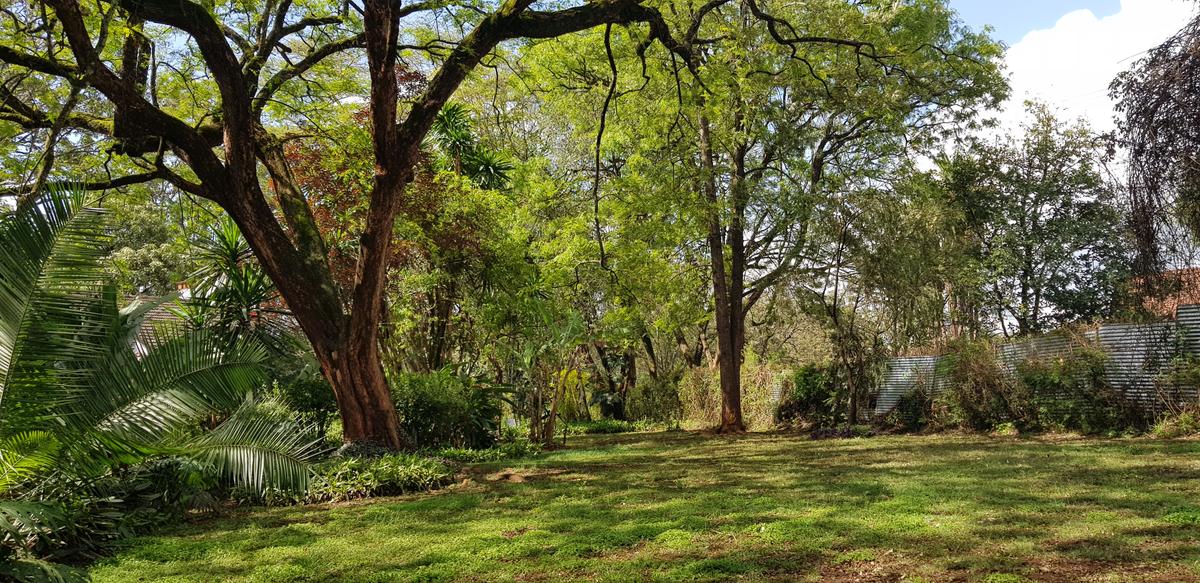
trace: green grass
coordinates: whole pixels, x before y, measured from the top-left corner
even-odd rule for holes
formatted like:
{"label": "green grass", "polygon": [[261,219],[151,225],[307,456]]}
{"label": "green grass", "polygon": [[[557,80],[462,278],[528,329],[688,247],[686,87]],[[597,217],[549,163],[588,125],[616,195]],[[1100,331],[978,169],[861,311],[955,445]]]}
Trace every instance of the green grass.
{"label": "green grass", "polygon": [[795,581],[1178,581],[1199,580],[1200,544],[1200,441],[1104,440],[1041,441],[976,437],[889,437],[821,441],[762,434],[726,439],[679,432],[591,436],[572,440],[573,448],[527,459],[473,466],[470,481],[439,493],[343,505],[255,510],[131,541],[121,552],[91,569],[98,582],[165,581]]}

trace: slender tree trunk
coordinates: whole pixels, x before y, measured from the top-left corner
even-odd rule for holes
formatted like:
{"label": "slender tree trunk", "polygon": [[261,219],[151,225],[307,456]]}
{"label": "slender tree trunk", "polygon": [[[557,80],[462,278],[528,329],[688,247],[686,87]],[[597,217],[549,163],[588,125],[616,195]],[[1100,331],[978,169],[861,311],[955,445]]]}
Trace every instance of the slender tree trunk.
{"label": "slender tree trunk", "polygon": [[714,296],[720,382],[722,398],[721,422],[717,430],[722,433],[737,433],[745,431],[741,405],[740,360],[741,354],[737,331],[738,317],[734,314],[740,312],[740,290],[736,299],[732,294],[726,272],[723,231],[721,223],[721,210],[716,187],[715,167],[711,145],[709,121],[702,113],[700,117],[700,152],[704,175],[704,190],[709,209],[709,220],[708,239]]}
{"label": "slender tree trunk", "polygon": [[632,390],[636,385],[637,381],[637,373],[636,352],[631,348],[626,350],[622,357],[622,380],[619,386],[619,394],[620,400],[614,412],[614,418],[621,420],[628,420],[628,414],[627,404]]}
{"label": "slender tree trunk", "polygon": [[453,298],[456,293],[456,288],[453,278],[449,282],[437,284],[434,289],[430,322],[429,341],[427,359],[427,366],[429,371],[439,370],[445,366],[448,361],[448,354],[449,342],[447,337],[449,333],[449,325],[454,304]]}

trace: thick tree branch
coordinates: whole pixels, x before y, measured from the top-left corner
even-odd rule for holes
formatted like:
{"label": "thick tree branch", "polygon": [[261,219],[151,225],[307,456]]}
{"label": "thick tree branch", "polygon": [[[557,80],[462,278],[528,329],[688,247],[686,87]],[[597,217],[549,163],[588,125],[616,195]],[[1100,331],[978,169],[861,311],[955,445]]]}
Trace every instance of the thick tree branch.
{"label": "thick tree branch", "polygon": [[185,154],[185,159],[203,180],[215,182],[206,189],[208,198],[219,201],[228,190],[225,186],[224,167],[200,133],[182,121],[153,106],[141,95],[133,91],[110,69],[101,61],[93,48],[78,4],[73,0],[47,0],[58,16],[80,69],[88,83],[97,89],[117,107],[125,107],[129,109],[131,124],[148,136],[162,137],[176,146]]}
{"label": "thick tree branch", "polygon": [[6,63],[62,78],[74,84],[79,84],[78,69],[72,66],[60,63],[43,57],[22,52],[8,46],[0,45],[0,62]]}
{"label": "thick tree branch", "polygon": [[265,105],[284,84],[308,71],[334,54],[351,49],[365,47],[365,34],[359,34],[324,44],[311,51],[298,62],[275,73],[264,83],[253,100],[253,114],[257,119]]}
{"label": "thick tree branch", "polygon": [[[220,24],[205,8],[188,0],[117,0],[122,7],[141,18],[176,28],[189,34],[195,41],[220,91],[221,97],[221,109],[225,132],[224,146],[227,163],[235,179],[245,184],[257,180],[253,131],[255,124],[251,116],[251,107],[247,84],[237,57],[228,43]],[[68,0],[51,0],[57,4],[62,4]]]}
{"label": "thick tree branch", "polygon": [[[62,182],[62,185],[89,191],[101,191],[150,182],[159,179],[165,179],[168,175],[161,168],[150,172],[128,175],[106,180],[85,182],[67,181]],[[22,187],[13,187],[0,189],[0,197],[24,197],[37,191],[33,186],[24,186]]]}

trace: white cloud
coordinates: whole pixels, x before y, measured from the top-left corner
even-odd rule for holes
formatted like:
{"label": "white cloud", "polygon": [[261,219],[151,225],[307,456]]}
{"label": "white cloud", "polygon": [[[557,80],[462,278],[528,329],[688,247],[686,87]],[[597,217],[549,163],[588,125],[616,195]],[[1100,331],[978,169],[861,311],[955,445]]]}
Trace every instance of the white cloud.
{"label": "white cloud", "polygon": [[1069,118],[1084,117],[1099,131],[1113,129],[1113,103],[1108,96],[1108,85],[1118,73],[1128,68],[1149,49],[1159,44],[1183,27],[1191,17],[1195,4],[1186,0],[1122,0],[1120,12],[1100,19],[1089,10],[1078,10],[1063,15],[1053,28],[1029,32],[1008,50],[1006,58],[1013,93],[999,118],[1004,127],[1015,128],[1023,118],[1023,101],[1032,98],[1043,100]]}

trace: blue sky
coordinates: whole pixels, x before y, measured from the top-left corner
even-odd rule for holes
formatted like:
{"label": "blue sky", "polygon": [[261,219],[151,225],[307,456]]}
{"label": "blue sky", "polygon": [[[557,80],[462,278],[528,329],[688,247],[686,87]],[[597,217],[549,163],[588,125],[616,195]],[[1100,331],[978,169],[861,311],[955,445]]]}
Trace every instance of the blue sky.
{"label": "blue sky", "polygon": [[1062,15],[1077,9],[1090,9],[1098,19],[1115,14],[1121,9],[1120,0],[951,0],[950,4],[960,13],[966,23],[977,29],[986,24],[990,24],[995,27],[995,37],[1010,45],[1015,44],[1030,30],[1052,28]]}
{"label": "blue sky", "polygon": [[1004,127],[1015,128],[1024,120],[1024,100],[1035,99],[1047,103],[1066,119],[1083,118],[1100,131],[1113,129],[1113,104],[1107,89],[1115,76],[1135,63],[1137,58],[1166,39],[1189,21],[1197,8],[1196,0],[948,0],[968,25],[977,29],[989,24],[994,27],[994,37],[1009,45],[1003,62],[1012,88],[1011,97],[997,117]]}

